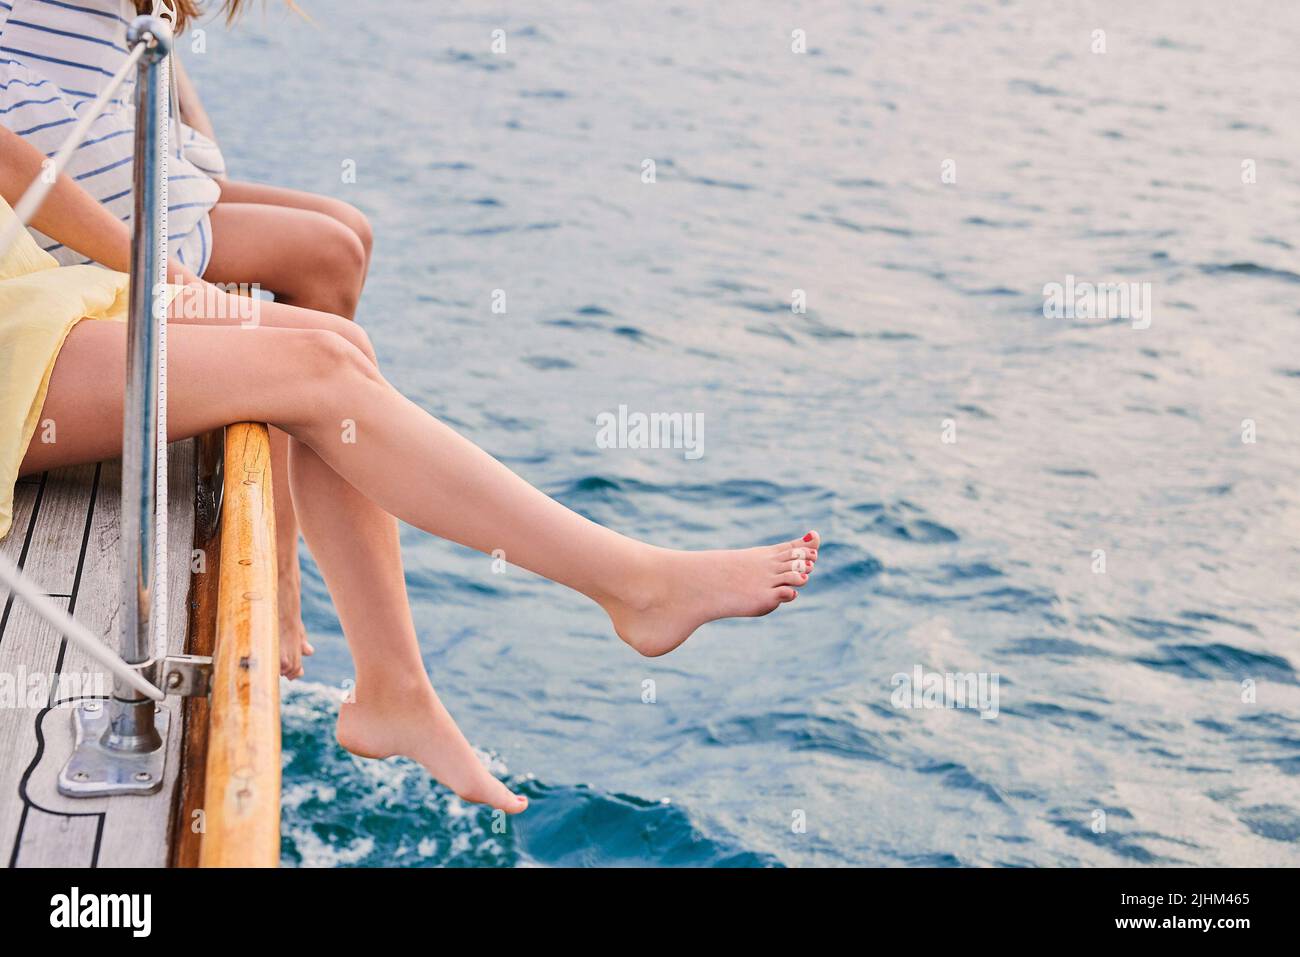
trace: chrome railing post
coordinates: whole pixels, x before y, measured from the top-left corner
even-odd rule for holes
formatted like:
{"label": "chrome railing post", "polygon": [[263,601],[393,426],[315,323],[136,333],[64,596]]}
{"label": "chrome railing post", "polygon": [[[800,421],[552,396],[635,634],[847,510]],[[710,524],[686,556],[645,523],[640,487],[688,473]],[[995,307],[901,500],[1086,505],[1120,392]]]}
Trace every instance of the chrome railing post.
{"label": "chrome railing post", "polygon": [[[121,501],[121,565],[120,570],[121,654],[129,664],[144,664],[154,655],[151,622],[156,529],[156,456],[158,405],[158,334],[153,302],[166,265],[159,262],[158,207],[161,171],[157,163],[159,136],[158,107],[160,64],[168,49],[139,19],[131,27],[128,42],[151,42],[139,63],[135,93],[134,208],[123,433]],[[158,744],[153,718],[154,703],[133,690],[114,685],[112,731],[127,742]]]}
{"label": "chrome railing post", "polygon": [[[124,407],[121,506],[120,631],[122,656],[127,663],[146,673],[153,667],[154,643],[152,628],[156,531],[159,352],[158,320],[154,304],[165,278],[166,263],[160,253],[160,220],[158,202],[165,172],[159,165],[161,64],[170,52],[172,37],[166,22],[143,15],[130,24],[128,45],[147,44],[138,64],[135,94],[134,211]],[[60,791],[73,795],[156,791],[162,784],[168,716],[153,700],[116,678],[106,715],[98,701],[85,702],[77,714],[77,743],[73,758],[60,776]]]}

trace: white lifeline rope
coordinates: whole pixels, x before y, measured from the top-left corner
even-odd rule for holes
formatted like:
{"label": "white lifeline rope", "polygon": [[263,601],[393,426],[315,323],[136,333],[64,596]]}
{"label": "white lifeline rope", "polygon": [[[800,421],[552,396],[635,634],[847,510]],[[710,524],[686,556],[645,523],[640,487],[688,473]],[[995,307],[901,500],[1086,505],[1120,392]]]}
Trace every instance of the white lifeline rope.
{"label": "white lifeline rope", "polygon": [[15,595],[22,598],[37,614],[90,657],[134,689],[157,701],[164,701],[165,695],[121,659],[119,655],[47,597],[43,590],[33,585],[6,555],[0,554],[0,581],[7,585]]}

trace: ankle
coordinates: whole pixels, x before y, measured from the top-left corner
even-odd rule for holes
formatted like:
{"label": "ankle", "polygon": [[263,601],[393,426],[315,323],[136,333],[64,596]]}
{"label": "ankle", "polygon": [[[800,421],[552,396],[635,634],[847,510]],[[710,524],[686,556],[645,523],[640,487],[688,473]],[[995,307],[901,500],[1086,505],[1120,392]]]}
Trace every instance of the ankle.
{"label": "ankle", "polygon": [[281,618],[300,616],[301,612],[301,577],[296,564],[288,566],[282,565],[278,568],[277,577],[277,607]]}
{"label": "ankle", "polygon": [[666,571],[675,554],[672,550],[637,542],[623,570],[614,582],[610,583],[609,598],[626,608],[638,612],[647,612],[663,604],[671,589]]}
{"label": "ankle", "polygon": [[405,706],[417,704],[437,697],[431,682],[421,666],[417,668],[387,669],[381,672],[358,675],[351,696],[351,702],[367,707]]}

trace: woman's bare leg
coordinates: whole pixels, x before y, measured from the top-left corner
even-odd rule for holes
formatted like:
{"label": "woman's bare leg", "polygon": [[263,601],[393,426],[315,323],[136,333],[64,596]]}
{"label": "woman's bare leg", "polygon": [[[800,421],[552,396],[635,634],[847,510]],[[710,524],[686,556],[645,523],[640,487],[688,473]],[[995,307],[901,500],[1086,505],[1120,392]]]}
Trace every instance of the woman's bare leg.
{"label": "woman's bare leg", "polygon": [[[642,544],[587,520],[534,488],[472,443],[400,395],[379,375],[359,331],[348,330],[361,347],[335,334],[314,338],[313,366],[296,373],[276,355],[259,359],[275,371],[276,387],[289,390],[297,401],[316,395],[309,424],[282,421],[279,410],[250,417],[282,426],[387,512],[432,533],[490,554],[500,548],[508,561],[578,590],[603,606],[621,637],[644,655],[660,655],[675,648],[701,624],[717,618],[765,614],[794,597],[817,547],[814,539],[742,551],[678,552]],[[783,582],[751,592],[771,558],[770,548],[779,549]],[[277,334],[293,342],[292,330],[263,328],[226,330],[235,335]],[[739,559],[745,554],[755,564],[751,567]]]}
{"label": "woman's bare leg", "polygon": [[[305,525],[322,544],[318,558],[336,600],[357,668],[357,700],[340,715],[339,740],[362,755],[410,755],[463,796],[516,812],[524,807],[484,770],[427,683],[404,598],[401,568],[382,565],[389,548],[381,529],[357,522],[355,509],[369,501],[423,529],[485,552],[503,548],[509,561],[579,590],[603,605],[621,637],[644,655],[662,654],[682,643],[699,624],[722,617],[762,615],[794,597],[814,565],[819,541],[815,533],[776,545],[734,551],[678,552],[649,546],[598,526],[542,494],[465,439],[392,390],[363,352],[336,334],[314,330],[177,327],[169,338],[169,427],[174,438],[195,435],[232,421],[272,421],[306,445],[351,485],[354,500],[319,500],[321,489],[292,470]],[[23,464],[23,473],[119,454],[121,444],[121,391],[105,384],[125,381],[121,356],[125,329],[121,324],[86,322],[74,329],[60,355],[42,416],[60,423],[58,444],[32,446]],[[365,564],[377,561],[386,584],[371,592],[354,584],[373,580]]]}
{"label": "woman's bare leg", "polygon": [[[755,549],[682,552],[649,546],[591,522],[542,493],[460,435],[394,391],[362,352],[339,335],[313,330],[176,328],[193,336],[202,334],[212,371],[198,378],[214,393],[188,417],[206,416],[218,423],[248,419],[273,422],[312,449],[325,463],[388,513],[432,533],[489,554],[501,549],[509,562],[581,591],[604,607],[622,638],[643,654],[656,655],[672,650],[703,622],[724,617],[761,615],[792,599],[807,577],[804,566],[815,558],[817,536]],[[29,451],[37,458],[60,455],[61,443]],[[63,426],[79,436],[97,415]],[[200,391],[178,372],[175,378],[192,392]],[[185,406],[177,420],[187,422]]]}
{"label": "woman's bare leg", "polygon": [[[396,522],[296,440],[303,454],[291,455],[293,486],[306,534],[330,590],[353,657],[357,678],[352,703],[343,705],[339,737],[345,748],[368,757],[409,756],[465,799],[516,813],[527,806],[487,771],[442,704],[426,675],[407,601]],[[58,445],[33,444],[23,464],[23,474],[120,454],[125,324],[85,321],[74,328],[61,351],[41,415],[60,424]],[[237,398],[260,376],[271,375],[274,361],[241,370],[246,379],[231,379],[243,363],[295,334],[290,330],[263,331],[175,324],[169,329],[169,434],[174,438],[196,435],[232,421],[257,417],[262,410]]]}
{"label": "woman's bare leg", "polygon": [[[210,213],[213,236],[213,254],[204,275],[210,282],[258,284],[276,295],[277,302],[353,319],[367,274],[372,242],[369,222],[347,203],[307,193],[224,180],[221,201]],[[298,549],[299,527],[288,480],[290,440],[274,427],[271,431],[272,474],[275,493],[281,644],[287,655],[286,666],[301,675],[301,655],[313,653],[301,616],[301,587]]]}
{"label": "woman's bare leg", "polygon": [[[321,462],[312,451],[273,425],[270,429],[272,476],[276,516],[278,601],[281,671],[286,678],[295,679],[305,674],[301,658],[315,654],[302,620],[300,567],[298,550],[299,522],[293,502],[290,475],[290,450],[296,446],[305,463],[299,467],[308,473],[323,470],[332,481],[343,487],[348,483]],[[343,336],[377,364],[369,339],[359,325],[339,317],[275,302],[245,300],[217,294],[213,288],[190,287],[171,304],[172,323],[236,326],[252,322],[246,309],[256,308],[255,324],[278,328],[323,329]],[[392,556],[401,566],[395,520],[367,502],[378,515],[372,517],[391,526]],[[346,491],[339,488],[321,494],[340,500]]]}
{"label": "woman's bare leg", "polygon": [[212,256],[202,278],[213,283],[254,283],[275,294],[277,301],[353,319],[366,276],[368,254],[364,244],[354,231],[329,215],[313,210],[254,203],[219,202],[210,212],[213,240]]}
{"label": "woman's bare leg", "polygon": [[367,217],[351,204],[333,197],[281,187],[227,179],[221,182],[222,191],[219,202],[228,203],[246,203],[286,207],[314,211],[331,217],[353,231],[361,242],[365,252],[365,262],[368,269],[373,246],[373,231]]}
{"label": "woman's bare leg", "polygon": [[282,675],[294,680],[304,675],[303,657],[313,655],[315,650],[309,639],[302,616],[301,570],[298,543],[301,530],[298,511],[295,506],[289,474],[290,452],[294,440],[280,429],[272,427],[269,431],[273,496],[276,521],[277,589],[277,606]]}

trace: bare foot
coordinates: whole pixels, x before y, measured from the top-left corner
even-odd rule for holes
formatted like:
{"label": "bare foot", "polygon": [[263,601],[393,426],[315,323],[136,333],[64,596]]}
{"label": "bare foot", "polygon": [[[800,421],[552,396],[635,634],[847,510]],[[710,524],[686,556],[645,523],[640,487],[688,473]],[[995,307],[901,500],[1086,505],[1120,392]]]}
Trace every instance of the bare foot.
{"label": "bare foot", "polygon": [[358,686],[357,702],[342,703],[336,729],[337,740],[346,750],[361,757],[382,759],[396,755],[406,756],[420,763],[431,776],[468,802],[490,805],[512,815],[527,809],[527,798],[513,793],[486,768],[441,702],[433,688],[426,682],[405,694],[391,694],[381,700],[366,699]]}
{"label": "bare foot", "polygon": [[305,672],[301,658],[314,655],[314,648],[309,641],[300,615],[291,615],[287,617],[281,613],[279,623],[279,635],[281,666],[281,673],[285,678],[294,679],[302,677]]}
{"label": "bare foot", "polygon": [[280,569],[277,602],[279,621],[279,641],[282,676],[291,679],[302,677],[304,673],[302,658],[313,655],[315,650],[309,641],[301,615],[301,587],[296,565],[291,569]]}
{"label": "bare foot", "polygon": [[813,530],[800,539],[749,549],[692,552],[656,549],[644,581],[637,586],[638,595],[599,601],[610,617],[619,636],[641,654],[652,657],[668,653],[684,642],[698,627],[710,621],[728,617],[755,617],[768,614],[781,604],[795,600],[798,589],[807,583],[816,561],[821,536]]}

